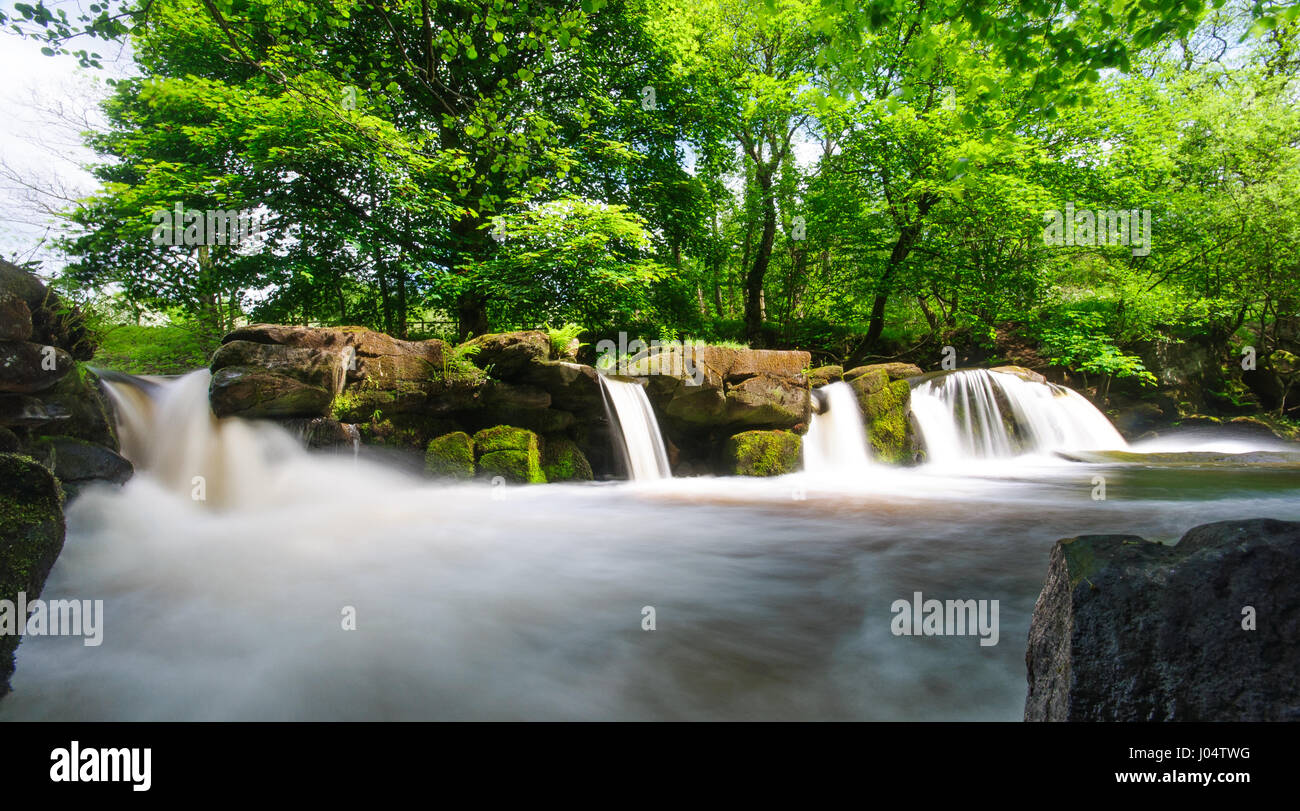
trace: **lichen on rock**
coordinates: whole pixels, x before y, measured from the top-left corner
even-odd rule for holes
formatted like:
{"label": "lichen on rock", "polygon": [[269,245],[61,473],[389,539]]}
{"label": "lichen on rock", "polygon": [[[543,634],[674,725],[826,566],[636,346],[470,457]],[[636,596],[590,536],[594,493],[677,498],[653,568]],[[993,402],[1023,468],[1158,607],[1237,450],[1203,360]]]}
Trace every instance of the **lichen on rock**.
{"label": "lichen on rock", "polygon": [[767,431],[755,430],[732,435],[726,444],[725,453],[728,473],[734,475],[757,476],[775,476],[797,471],[800,467],[801,436],[788,431],[776,430]]}

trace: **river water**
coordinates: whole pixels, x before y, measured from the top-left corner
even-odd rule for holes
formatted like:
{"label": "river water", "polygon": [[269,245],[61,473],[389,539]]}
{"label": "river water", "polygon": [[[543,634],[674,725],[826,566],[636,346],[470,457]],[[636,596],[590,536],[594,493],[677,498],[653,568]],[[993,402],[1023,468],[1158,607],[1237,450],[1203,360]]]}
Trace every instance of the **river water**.
{"label": "river water", "polygon": [[[42,597],[104,600],[104,644],[91,648],[75,637],[29,637],[19,647],[13,693],[0,703],[0,720],[722,719],[1019,720],[1026,692],[1024,654],[1029,621],[1055,539],[1086,533],[1131,533],[1170,542],[1198,523],[1253,516],[1300,520],[1300,482],[1295,470],[1216,465],[1188,468],[1080,464],[1041,456],[985,461],[965,467],[898,469],[878,464],[833,475],[798,474],[772,479],[694,478],[632,483],[528,486],[448,485],[415,478],[350,455],[309,455],[278,429],[239,424],[217,440],[181,442],[180,425],[155,429],[154,443],[171,462],[144,470],[123,488],[93,488],[68,505],[68,539]],[[982,646],[977,636],[898,636],[891,632],[892,603],[925,598],[998,601],[998,644]],[[205,476],[206,500],[195,501],[191,474]]]}

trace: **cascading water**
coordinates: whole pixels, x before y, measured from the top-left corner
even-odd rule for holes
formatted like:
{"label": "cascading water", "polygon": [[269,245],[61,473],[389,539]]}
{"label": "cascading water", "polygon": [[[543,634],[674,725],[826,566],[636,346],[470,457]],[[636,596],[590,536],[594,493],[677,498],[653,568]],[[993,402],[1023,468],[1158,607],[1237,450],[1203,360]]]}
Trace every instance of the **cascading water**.
{"label": "cascading water", "polygon": [[983,370],[960,370],[921,382],[911,392],[911,410],[930,461],[943,462],[1070,450],[1119,450],[1128,445],[1107,418],[1082,396],[1067,387],[1024,380],[1013,374]]}
{"label": "cascading water", "polygon": [[103,380],[117,411],[122,454],[134,464],[138,473],[145,473],[171,491],[191,496],[195,500],[222,507],[256,500],[265,487],[269,460],[302,457],[306,452],[289,433],[273,425],[234,419],[220,420],[212,415],[208,401],[209,372],[201,369],[172,381],[114,375]]}
{"label": "cascading water", "polygon": [[[1062,463],[1033,478],[959,475],[873,465],[874,476],[809,477],[795,499],[789,478],[727,477],[666,480],[652,489],[632,484],[495,487],[483,482],[430,481],[369,458],[307,453],[290,430],[209,416],[206,371],[174,380],[112,382],[126,452],[140,467],[125,486],[91,486],[67,502],[67,539],[41,598],[104,601],[102,646],[86,646],[77,635],[27,636],[19,647],[12,693],[0,701],[0,721],[691,720],[1020,720],[1026,699],[1023,639],[1044,578],[1041,563],[1056,538],[1122,530],[1146,537],[1176,538],[1195,524],[1259,515],[1300,520],[1293,470],[1187,471],[1171,491],[1167,471],[1126,471],[1126,498],[1093,502],[1075,467]],[[917,591],[943,598],[989,595],[1002,601],[1001,643],[988,648],[966,638],[926,645],[894,636],[886,606]],[[191,476],[207,476],[208,503],[195,502]],[[645,607],[657,608],[659,632],[647,632]]]}
{"label": "cascading water", "polygon": [[621,446],[625,456],[630,478],[636,481],[654,480],[672,478],[666,450],[655,416],[643,386],[636,382],[613,380],[601,374],[600,381],[621,434]]}
{"label": "cascading water", "polygon": [[822,413],[813,412],[808,431],[803,440],[803,466],[805,471],[814,474],[842,473],[862,470],[870,466],[865,427],[855,391],[848,383],[836,382],[818,389],[825,402]]}

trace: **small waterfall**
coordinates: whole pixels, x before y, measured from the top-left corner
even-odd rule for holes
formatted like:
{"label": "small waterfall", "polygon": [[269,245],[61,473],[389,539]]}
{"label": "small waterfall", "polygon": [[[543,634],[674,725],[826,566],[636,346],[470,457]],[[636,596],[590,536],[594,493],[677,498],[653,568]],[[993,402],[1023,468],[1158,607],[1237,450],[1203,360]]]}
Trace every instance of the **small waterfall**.
{"label": "small waterfall", "polygon": [[1127,443],[1104,415],[1082,396],[1068,387],[1024,380],[1013,374],[978,369],[957,371],[925,380],[912,389],[910,407],[930,461],[947,462],[1062,450],[1110,450],[1127,448]]}
{"label": "small waterfall", "polygon": [[643,386],[636,382],[616,380],[600,375],[601,385],[606,395],[607,405],[612,410],[612,421],[616,421],[621,435],[621,446],[631,479],[638,481],[672,478],[666,450],[655,416]]}
{"label": "small waterfall", "polygon": [[806,472],[818,474],[859,471],[871,465],[867,444],[867,435],[856,393],[848,383],[838,382],[818,388],[825,405],[820,413],[814,412],[811,417],[808,431],[803,440],[803,467]]}
{"label": "small waterfall", "polygon": [[174,379],[142,378],[117,374],[104,376],[104,384],[115,404],[122,454],[136,466],[137,473],[145,473],[171,491],[221,507],[259,499],[265,488],[269,462],[305,456],[305,452],[289,432],[270,424],[213,417],[208,400],[209,372],[202,369]]}

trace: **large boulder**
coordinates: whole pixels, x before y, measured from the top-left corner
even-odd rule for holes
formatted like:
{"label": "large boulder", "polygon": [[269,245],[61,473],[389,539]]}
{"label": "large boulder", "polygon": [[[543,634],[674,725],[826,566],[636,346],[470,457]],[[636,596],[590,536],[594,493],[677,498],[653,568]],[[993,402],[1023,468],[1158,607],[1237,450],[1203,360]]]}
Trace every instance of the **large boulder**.
{"label": "large boulder", "polygon": [[39,597],[48,574],[63,546],[65,530],[60,486],[50,470],[29,457],[12,453],[0,453],[0,601],[9,601],[8,617],[4,608],[0,608],[0,697],[9,692],[9,681],[14,669],[14,652],[20,641],[21,627],[6,628],[4,622],[25,623],[26,618],[14,616],[19,594],[30,602]]}
{"label": "large boulder", "polygon": [[551,352],[551,343],[547,333],[536,330],[484,335],[468,340],[464,346],[469,347],[468,353],[479,368],[490,369],[492,377],[504,380],[513,380],[524,375],[532,364],[549,361]]}
{"label": "large boulder", "polygon": [[406,341],[360,327],[316,328],[260,324],[238,329],[226,336],[214,357],[210,400],[217,416],[330,419],[341,424],[354,425],[365,442],[424,449],[429,441],[444,432],[448,416],[462,410],[482,407],[481,392],[487,377],[473,363],[440,340]]}
{"label": "large boulder", "polygon": [[351,354],[343,351],[305,346],[270,344],[245,340],[227,340],[214,354],[210,366],[212,373],[209,395],[214,414],[219,417],[236,416],[248,418],[271,417],[319,417],[324,415],[341,388]]}
{"label": "large boulder", "polygon": [[619,370],[631,376],[648,378],[647,393],[656,409],[678,433],[707,428],[731,429],[742,428],[805,429],[811,408],[810,386],[804,374],[812,358],[804,351],[756,350],[698,345],[668,344],[651,348]]}
{"label": "large boulder", "polygon": [[727,424],[733,426],[806,426],[811,413],[811,400],[807,382],[801,377],[785,377],[763,373],[745,379],[727,388],[725,418]]}
{"label": "large boulder", "polygon": [[[74,360],[87,361],[94,355],[95,346],[85,326],[83,317],[76,307],[65,301],[32,273],[0,258],[0,299],[11,297],[19,299],[26,305],[31,327],[28,331],[21,309],[10,303],[8,315],[0,314],[0,332],[9,331],[15,335],[15,340],[26,340],[41,346],[54,346],[66,351]],[[27,336],[16,337],[22,332],[30,332]]]}
{"label": "large boulder", "polygon": [[44,345],[27,341],[0,341],[0,393],[34,394],[50,389],[72,370],[74,363],[72,356],[64,350],[52,345]]}
{"label": "large boulder", "polygon": [[730,437],[725,446],[726,472],[730,475],[759,476],[774,476],[794,472],[800,469],[801,436],[787,431],[755,431],[738,433]]}
{"label": "large boulder", "polygon": [[1300,721],[1300,647],[1294,643],[1300,636],[1300,524],[1263,518],[1212,523],[1189,530],[1174,547],[1127,535],[1094,535],[1061,540],[1052,549],[1046,583],[1035,605],[1026,657],[1029,676],[1025,720],[1158,721]]}

